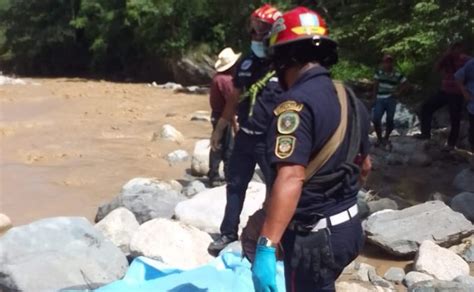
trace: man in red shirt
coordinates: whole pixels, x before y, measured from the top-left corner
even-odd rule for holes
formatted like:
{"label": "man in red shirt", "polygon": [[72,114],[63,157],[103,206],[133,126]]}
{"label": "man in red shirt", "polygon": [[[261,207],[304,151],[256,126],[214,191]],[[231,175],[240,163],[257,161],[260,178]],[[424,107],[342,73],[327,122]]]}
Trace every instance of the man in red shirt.
{"label": "man in red shirt", "polygon": [[[225,48],[219,55],[215,67],[217,72],[214,76],[211,84],[210,93],[210,104],[212,112],[211,117],[211,121],[214,130],[218,121],[221,117],[228,99],[232,96],[234,88],[233,83],[234,68],[241,55],[240,53],[236,53],[230,48]],[[224,172],[226,177],[227,175],[228,162],[233,148],[233,136],[230,124],[225,130],[220,141],[220,147],[213,150],[211,146],[209,161],[209,170],[208,174],[210,186],[214,187],[223,184],[222,180],[219,176],[219,165],[222,160],[224,163]]]}
{"label": "man in red shirt", "polygon": [[434,112],[445,106],[449,106],[451,127],[446,149],[454,149],[457,143],[462,115],[464,99],[461,90],[457,84],[453,74],[462,67],[471,58],[464,53],[464,46],[460,41],[452,44],[446,53],[441,58],[437,64],[436,68],[442,75],[442,81],[441,88],[438,93],[430,98],[423,104],[421,112],[421,135],[416,136],[421,139],[430,139],[431,135],[431,123]]}

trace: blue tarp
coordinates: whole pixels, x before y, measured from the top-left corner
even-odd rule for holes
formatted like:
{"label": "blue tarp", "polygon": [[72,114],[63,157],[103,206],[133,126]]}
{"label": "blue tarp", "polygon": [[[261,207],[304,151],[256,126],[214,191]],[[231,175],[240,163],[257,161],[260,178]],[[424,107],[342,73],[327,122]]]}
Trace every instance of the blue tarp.
{"label": "blue tarp", "polygon": [[[96,290],[100,292],[159,291],[186,292],[204,291],[215,292],[220,291],[253,292],[254,290],[251,275],[251,265],[247,259],[242,259],[240,253],[230,252],[222,254],[212,262],[204,266],[190,270],[182,270],[170,267],[160,262],[143,257],[136,258],[132,263],[123,279],[115,282]],[[285,292],[283,263],[279,262],[277,265],[277,281],[278,291]]]}

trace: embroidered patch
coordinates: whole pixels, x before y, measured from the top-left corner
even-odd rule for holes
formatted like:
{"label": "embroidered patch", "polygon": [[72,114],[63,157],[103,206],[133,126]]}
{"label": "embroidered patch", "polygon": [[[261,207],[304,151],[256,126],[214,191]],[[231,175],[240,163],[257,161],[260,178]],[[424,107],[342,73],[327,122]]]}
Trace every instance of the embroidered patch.
{"label": "embroidered patch", "polygon": [[296,102],[297,101],[293,101],[289,100],[291,101],[286,101],[282,103],[275,108],[274,113],[277,117],[278,116],[284,112],[290,111],[299,112],[303,109],[304,105]]}
{"label": "embroidered patch", "polygon": [[285,135],[291,134],[295,132],[298,127],[300,123],[300,119],[299,114],[293,111],[287,111],[283,113],[278,117],[277,128],[279,133]]}
{"label": "embroidered patch", "polygon": [[283,159],[290,157],[293,153],[295,146],[296,142],[296,138],[293,136],[278,136],[277,139],[275,149],[275,154],[278,158]]}
{"label": "embroidered patch", "polygon": [[245,70],[249,69],[253,62],[253,61],[249,59],[244,61],[243,61],[241,65],[241,69],[244,70]]}

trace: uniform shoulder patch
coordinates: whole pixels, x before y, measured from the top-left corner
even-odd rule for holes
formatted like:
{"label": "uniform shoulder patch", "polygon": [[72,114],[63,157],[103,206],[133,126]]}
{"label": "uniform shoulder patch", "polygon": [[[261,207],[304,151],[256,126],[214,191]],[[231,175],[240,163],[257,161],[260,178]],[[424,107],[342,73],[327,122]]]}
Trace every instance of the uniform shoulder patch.
{"label": "uniform shoulder patch", "polygon": [[290,111],[299,112],[303,109],[304,105],[295,101],[293,101],[289,100],[291,101],[286,101],[278,105],[274,110],[274,114],[277,116],[278,116],[284,112]]}
{"label": "uniform shoulder patch", "polygon": [[277,125],[277,129],[280,134],[286,135],[294,133],[298,127],[300,123],[300,118],[298,113],[294,111],[286,111],[281,114],[278,117]]}
{"label": "uniform shoulder patch", "polygon": [[296,137],[287,135],[283,136],[278,136],[276,141],[275,150],[275,154],[278,158],[283,159],[285,159],[289,157],[293,154],[295,147],[296,141]]}

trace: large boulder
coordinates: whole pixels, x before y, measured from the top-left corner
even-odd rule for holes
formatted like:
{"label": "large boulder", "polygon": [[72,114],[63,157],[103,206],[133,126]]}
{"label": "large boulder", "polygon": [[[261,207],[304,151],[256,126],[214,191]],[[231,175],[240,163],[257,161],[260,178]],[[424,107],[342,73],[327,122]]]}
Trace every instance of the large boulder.
{"label": "large boulder", "polygon": [[[175,207],[175,215],[177,219],[185,223],[196,227],[204,231],[211,233],[219,233],[219,228],[223,218],[226,205],[226,186],[222,186],[220,187],[206,190],[194,196],[192,199],[181,202]],[[253,214],[256,210],[260,209],[265,198],[265,185],[260,183],[251,182],[247,190],[243,209],[240,218],[240,227],[244,227],[246,224],[249,216]]]}
{"label": "large boulder", "polygon": [[196,142],[193,153],[191,163],[191,174],[195,176],[204,176],[208,174],[209,168],[209,159],[210,143],[210,139],[205,139]]}
{"label": "large boulder", "polygon": [[152,219],[160,217],[169,218],[173,215],[173,210],[177,203],[185,199],[185,197],[173,189],[174,188],[171,184],[152,178],[136,178],[131,180],[125,185],[124,185],[120,194],[110,202],[100,206],[96,215],[95,221],[98,222],[104,218],[109,213],[119,207],[124,207],[133,212],[139,223],[142,223]]}
{"label": "large boulder", "polygon": [[5,231],[12,227],[12,223],[9,217],[4,214],[0,213],[0,233]]}
{"label": "large boulder", "polygon": [[436,243],[445,246],[455,244],[463,238],[468,236],[474,232],[474,226],[461,214],[454,211],[442,202],[438,201],[431,201],[398,211],[381,212],[373,214],[369,217],[364,225],[368,240],[392,254],[399,256],[403,256],[414,255],[418,250],[419,245],[425,240],[432,240]]}
{"label": "large boulder", "polygon": [[451,200],[450,205],[450,206],[453,210],[463,214],[466,218],[472,222],[474,222],[474,193],[470,192],[464,192],[462,193],[457,195]]}
{"label": "large boulder", "polygon": [[432,276],[437,279],[451,281],[459,276],[469,275],[469,265],[459,256],[453,252],[445,248],[440,247],[431,241],[427,240],[421,244],[415,262],[415,270]]}
{"label": "large boulder", "polygon": [[147,222],[140,226],[132,239],[130,246],[132,256],[144,256],[161,261],[164,263],[177,268],[186,269],[196,268],[209,262],[212,258],[207,251],[208,246],[212,241],[210,235],[195,228],[173,220],[159,218]]}
{"label": "large boulder", "polygon": [[114,210],[110,213],[103,219],[94,226],[101,231],[104,236],[109,239],[127,255],[130,253],[129,247],[132,236],[138,228],[139,224],[135,217],[133,213],[125,208],[121,207]]}
{"label": "large boulder", "polygon": [[199,54],[195,56],[191,55],[182,57],[178,59],[173,59],[169,61],[169,66],[173,74],[173,78],[176,82],[184,85],[205,84],[209,84],[215,72],[213,65],[213,61],[207,55],[203,54]]}
{"label": "large boulder", "polygon": [[461,191],[474,193],[474,170],[472,169],[468,168],[463,170],[455,177],[453,184],[455,187]]}
{"label": "large boulder", "polygon": [[119,279],[123,277],[128,267],[128,263],[124,254],[110,241],[105,238],[87,219],[79,217],[60,217],[40,220],[30,224],[13,228],[0,238],[0,290],[7,291],[57,291],[63,289],[93,289]]}

